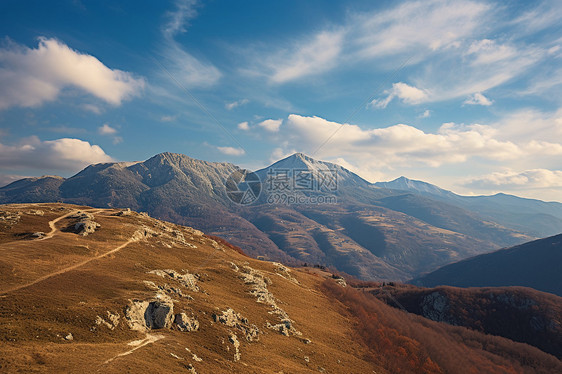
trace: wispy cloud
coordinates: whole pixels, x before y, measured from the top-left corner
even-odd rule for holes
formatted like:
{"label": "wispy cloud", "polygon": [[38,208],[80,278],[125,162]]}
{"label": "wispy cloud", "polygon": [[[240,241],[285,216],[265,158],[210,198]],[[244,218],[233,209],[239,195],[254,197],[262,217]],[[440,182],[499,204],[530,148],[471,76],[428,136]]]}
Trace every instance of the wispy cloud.
{"label": "wispy cloud", "polygon": [[562,189],[562,171],[558,170],[538,169],[530,169],[532,170],[518,171],[508,170],[492,173],[467,180],[464,185],[470,188],[485,190],[512,189],[523,188],[527,189],[532,188],[558,188]]}
{"label": "wispy cloud", "polygon": [[266,67],[270,80],[275,83],[283,83],[295,80],[306,76],[319,74],[327,71],[336,66],[338,58],[342,50],[344,35],[343,31],[324,31],[314,36],[311,40],[296,44],[290,49],[277,52],[267,60]]}
{"label": "wispy cloud", "polygon": [[[208,87],[214,85],[220,78],[222,74],[214,65],[209,62],[203,61],[197,58],[185,50],[183,46],[175,40],[176,35],[187,32],[188,21],[197,16],[196,6],[198,6],[198,1],[192,0],[176,0],[174,3],[175,9],[167,13],[167,21],[162,28],[162,34],[164,38],[163,47],[161,54],[162,62],[165,67],[175,79],[187,88],[198,87]],[[166,72],[160,72],[160,77],[166,81],[171,80]]]}
{"label": "wispy cloud", "polygon": [[426,90],[415,87],[402,82],[398,82],[393,84],[392,89],[386,91],[385,93],[387,94],[386,98],[380,99],[375,99],[369,104],[373,107],[378,108],[384,108],[395,98],[399,98],[402,102],[413,105],[422,103],[428,101],[430,98],[430,93]]}
{"label": "wispy cloud", "polygon": [[233,109],[247,104],[250,102],[249,99],[242,99],[240,100],[228,103],[225,104],[225,108],[228,110],[232,110]]}
{"label": "wispy cloud", "polygon": [[105,136],[111,136],[113,144],[117,144],[122,143],[123,139],[122,137],[117,135],[118,130],[112,127],[108,125],[110,124],[105,123],[105,124],[98,128],[98,133]]}
{"label": "wispy cloud", "polygon": [[227,155],[236,156],[240,156],[245,154],[245,153],[244,149],[240,148],[230,147],[220,147],[220,146],[216,148],[222,153]]}
{"label": "wispy cloud", "polygon": [[117,106],[124,101],[141,94],[145,84],[145,80],[124,71],[109,68],[93,56],[81,53],[72,49],[60,41],[41,37],[37,48],[30,48],[10,42],[4,47],[0,49],[0,97],[0,110],[15,106],[26,107],[37,107],[47,102],[56,100],[64,88],[74,88],[92,95],[110,104]]}
{"label": "wispy cloud", "polygon": [[463,102],[465,103],[463,104],[472,105],[477,105],[488,106],[492,105],[493,101],[484,96],[483,94],[479,93],[475,93],[475,94],[471,96]]}

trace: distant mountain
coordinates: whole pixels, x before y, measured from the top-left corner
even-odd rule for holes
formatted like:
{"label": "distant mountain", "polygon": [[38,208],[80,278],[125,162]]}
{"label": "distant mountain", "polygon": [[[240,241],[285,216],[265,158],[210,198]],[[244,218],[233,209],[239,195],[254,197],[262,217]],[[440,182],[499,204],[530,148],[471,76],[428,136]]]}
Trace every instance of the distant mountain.
{"label": "distant mountain", "polygon": [[461,289],[452,287],[420,288],[409,285],[398,284],[372,288],[368,291],[391,306],[398,308],[405,308],[409,313],[413,313],[438,322],[444,322],[452,325],[465,327],[488,334],[504,337],[516,341],[529,344],[562,359],[562,325],[559,320],[562,313],[562,298],[551,294],[545,293],[522,287],[494,287]]}
{"label": "distant mountain", "polygon": [[440,200],[376,186],[338,165],[313,159],[301,153],[297,153],[255,173],[261,181],[261,195],[253,204],[239,205],[231,200],[227,189],[239,186],[230,176],[241,174],[241,169],[234,164],[200,161],[181,154],[163,153],[141,162],[104,163],[89,166],[69,179],[46,177],[20,180],[0,189],[0,203],[57,201],[101,207],[124,207],[147,212],[154,217],[192,226],[214,235],[219,235],[244,248],[251,256],[297,264],[306,263],[330,266],[364,279],[406,280],[462,259],[533,239],[520,231],[506,228],[473,212]]}
{"label": "distant mountain", "polygon": [[461,287],[486,287],[521,286],[533,288],[537,290],[562,296],[562,234],[530,242],[510,248],[499,250],[488,254],[484,254],[445,266],[435,271],[411,281],[415,285],[430,287],[445,285]]}
{"label": "distant mountain", "polygon": [[439,200],[475,213],[508,228],[519,231],[528,235],[538,237],[545,237],[562,233],[562,203],[556,202],[546,202],[534,199],[527,199],[501,193],[490,196],[462,196],[422,181],[412,180],[405,177],[401,177],[389,182],[378,182],[374,184],[379,187],[399,190],[428,197],[434,200]]}

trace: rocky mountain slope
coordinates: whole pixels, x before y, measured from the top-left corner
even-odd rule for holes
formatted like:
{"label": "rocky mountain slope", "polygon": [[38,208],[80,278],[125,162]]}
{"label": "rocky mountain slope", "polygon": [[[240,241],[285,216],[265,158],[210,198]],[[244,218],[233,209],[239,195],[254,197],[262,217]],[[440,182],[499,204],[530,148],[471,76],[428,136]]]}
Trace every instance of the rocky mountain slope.
{"label": "rocky mountain slope", "polygon": [[345,280],[317,268],[292,269],[277,263],[264,262],[247,257],[237,248],[220,239],[207,236],[198,230],[154,219],[147,215],[120,209],[104,209],[62,204],[13,204],[0,207],[0,372],[85,372],[290,373],[326,372],[335,373],[432,373],[461,372],[458,368],[491,373],[553,373],[562,370],[562,363],[554,357],[533,347],[506,339],[426,320],[389,307],[372,296],[347,286]]}
{"label": "rocky mountain slope", "polygon": [[510,286],[521,286],[533,288],[537,290],[562,296],[562,234],[530,242],[517,246],[478,256],[445,266],[433,272],[413,280],[411,283],[422,286],[429,287],[440,285],[445,285],[461,287],[487,287]]}
{"label": "rocky mountain slope", "polygon": [[[143,162],[98,164],[90,166],[71,178],[35,178],[18,181],[0,189],[0,203],[59,201],[105,208],[116,207],[145,211],[155,217],[195,227],[211,234],[219,235],[244,248],[250,255],[287,263],[316,263],[334,267],[364,279],[406,280],[458,260],[533,239],[524,233],[503,227],[468,210],[443,202],[390,189],[377,187],[341,166],[316,160],[302,154],[295,154],[255,173],[261,180],[261,195],[253,204],[240,205],[233,202],[227,193],[228,177],[240,169],[233,164],[199,161],[180,154],[162,153]],[[270,176],[288,171],[287,182],[296,183],[296,172],[304,188],[311,177],[317,178],[311,189],[280,185],[272,189]],[[331,173],[337,176],[335,181],[324,179],[324,185],[318,185],[321,177],[326,178]]]}

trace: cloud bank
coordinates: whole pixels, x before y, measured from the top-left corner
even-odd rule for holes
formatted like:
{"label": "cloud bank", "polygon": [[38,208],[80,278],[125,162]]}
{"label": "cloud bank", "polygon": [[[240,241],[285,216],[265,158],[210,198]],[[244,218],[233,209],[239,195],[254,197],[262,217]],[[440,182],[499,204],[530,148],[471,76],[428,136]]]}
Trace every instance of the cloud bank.
{"label": "cloud bank", "polygon": [[86,141],[73,138],[64,138],[53,140],[41,141],[37,136],[22,140],[18,145],[10,145],[0,144],[0,168],[8,170],[24,169],[33,170],[43,169],[75,172],[91,164],[95,163],[110,162],[114,161],[111,157],[104,152],[102,148],[97,145],[93,145]]}
{"label": "cloud bank", "polygon": [[30,48],[13,43],[9,43],[0,50],[0,110],[15,106],[26,107],[37,107],[47,102],[56,100],[64,89],[77,89],[92,95],[112,105],[118,106],[124,101],[140,94],[143,90],[145,83],[144,78],[136,78],[130,73],[115,69],[111,69],[94,57],[74,50],[58,40],[41,37],[37,48]]}

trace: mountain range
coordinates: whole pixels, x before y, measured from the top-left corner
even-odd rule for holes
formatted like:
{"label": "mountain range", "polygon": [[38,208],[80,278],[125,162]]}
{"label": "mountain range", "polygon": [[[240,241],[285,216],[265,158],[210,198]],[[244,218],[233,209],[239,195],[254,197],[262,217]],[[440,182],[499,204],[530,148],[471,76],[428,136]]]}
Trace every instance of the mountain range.
{"label": "mountain range", "polygon": [[[192,226],[214,235],[220,236],[243,248],[253,257],[279,261],[290,264],[322,264],[366,280],[405,280],[414,278],[443,266],[469,257],[532,240],[548,232],[562,232],[562,204],[541,202],[502,195],[487,197],[462,197],[421,182],[404,183],[404,178],[384,185],[371,183],[339,165],[316,160],[299,152],[254,173],[261,181],[261,194],[250,204],[238,204],[231,199],[232,175],[241,174],[241,169],[234,164],[200,161],[181,154],[162,153],[142,162],[122,162],[91,165],[70,178],[50,176],[19,180],[0,189],[0,203],[64,202],[99,207],[129,208],[146,212],[154,217]],[[550,225],[541,229],[541,224],[522,225],[525,219],[531,221],[543,217]],[[295,199],[296,203],[278,199],[284,197]],[[491,207],[496,213],[487,212],[486,206]],[[271,185],[272,174],[277,188]],[[519,212],[517,217],[510,215],[512,211]],[[316,177],[311,185],[309,176]],[[286,186],[283,178],[292,183]],[[336,181],[328,179],[335,175]]]}

